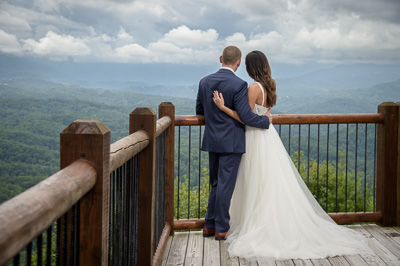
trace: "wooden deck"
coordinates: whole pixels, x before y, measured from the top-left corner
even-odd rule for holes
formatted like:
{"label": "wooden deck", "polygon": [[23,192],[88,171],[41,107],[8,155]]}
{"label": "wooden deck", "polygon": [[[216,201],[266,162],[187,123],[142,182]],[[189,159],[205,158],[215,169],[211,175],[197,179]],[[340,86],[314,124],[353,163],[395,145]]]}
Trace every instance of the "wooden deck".
{"label": "wooden deck", "polygon": [[203,239],[201,231],[180,232],[176,232],[174,236],[169,238],[163,257],[162,265],[224,265],[278,265],[305,265],[309,266],[326,265],[393,265],[400,266],[400,227],[382,227],[372,224],[368,225],[351,225],[349,227],[360,232],[368,238],[370,246],[374,253],[367,256],[354,255],[348,256],[341,256],[324,259],[312,260],[278,260],[259,258],[250,261],[235,257],[229,257],[227,250],[228,245],[221,241],[215,241],[212,237]]}

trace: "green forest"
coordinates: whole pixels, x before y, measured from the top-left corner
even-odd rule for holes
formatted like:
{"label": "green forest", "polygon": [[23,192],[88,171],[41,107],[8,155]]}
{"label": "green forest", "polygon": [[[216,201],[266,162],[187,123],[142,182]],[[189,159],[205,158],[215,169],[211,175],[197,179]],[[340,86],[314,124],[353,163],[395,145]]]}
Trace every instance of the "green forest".
{"label": "green forest", "polygon": [[41,181],[59,170],[59,135],[69,124],[77,119],[97,119],[107,126],[111,131],[111,143],[127,135],[129,131],[129,115],[136,107],[151,107],[156,113],[161,102],[173,102],[176,106],[176,114],[194,114],[193,100],[146,95],[137,93],[97,89],[90,89],[79,87],[70,87],[35,79],[18,79],[14,80],[0,81],[0,168],[0,204]]}
{"label": "green forest", "polygon": [[[98,119],[111,130],[111,143],[128,134],[128,125],[129,113],[138,107],[149,107],[157,112],[160,102],[172,102],[176,108],[176,114],[194,114],[194,99],[141,94],[130,90],[89,89],[78,86],[67,86],[37,79],[0,80],[0,103],[2,107],[0,115],[0,204],[37,183],[59,170],[59,133],[76,119]],[[369,210],[373,207],[375,175],[375,125],[331,125],[291,126],[285,125],[275,126],[280,135],[285,146],[309,187],[311,191],[325,209],[331,211]],[[176,193],[180,203],[176,210],[178,217],[203,217],[208,191],[207,154],[199,150],[204,126],[176,127],[175,159]]]}

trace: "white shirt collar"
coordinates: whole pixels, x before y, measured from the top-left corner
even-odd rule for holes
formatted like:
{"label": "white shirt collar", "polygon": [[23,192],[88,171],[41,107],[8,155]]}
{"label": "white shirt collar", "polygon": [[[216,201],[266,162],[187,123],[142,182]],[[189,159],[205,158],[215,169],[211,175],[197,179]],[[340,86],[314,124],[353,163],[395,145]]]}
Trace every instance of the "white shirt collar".
{"label": "white shirt collar", "polygon": [[232,68],[228,67],[223,67],[225,66],[221,67],[221,69],[227,69],[233,72],[234,74],[235,72]]}

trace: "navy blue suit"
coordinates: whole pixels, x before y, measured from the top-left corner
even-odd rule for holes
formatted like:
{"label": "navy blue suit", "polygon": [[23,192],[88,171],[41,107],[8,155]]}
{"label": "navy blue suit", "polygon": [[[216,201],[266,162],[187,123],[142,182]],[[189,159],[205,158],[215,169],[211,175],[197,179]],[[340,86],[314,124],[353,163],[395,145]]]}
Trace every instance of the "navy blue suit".
{"label": "navy blue suit", "polygon": [[219,109],[213,101],[213,93],[215,89],[223,95],[225,106],[237,112],[240,119],[247,125],[254,127],[268,129],[270,124],[268,117],[255,115],[251,110],[248,102],[247,83],[235,75],[231,70],[222,68],[217,72],[207,76],[200,81],[196,104],[196,115],[205,115],[205,123],[206,123],[202,145],[202,151],[209,151],[209,170],[211,189],[209,196],[205,228],[215,228],[216,232],[227,232],[229,229],[229,210],[232,194],[235,186],[237,173],[241,157],[245,150],[245,129],[243,124],[233,119]]}

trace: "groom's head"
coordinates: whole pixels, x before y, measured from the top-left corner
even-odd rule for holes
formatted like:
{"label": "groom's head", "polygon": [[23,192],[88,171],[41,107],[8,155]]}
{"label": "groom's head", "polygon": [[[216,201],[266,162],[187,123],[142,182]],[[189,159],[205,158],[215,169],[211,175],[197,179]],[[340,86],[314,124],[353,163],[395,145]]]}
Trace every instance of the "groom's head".
{"label": "groom's head", "polygon": [[223,51],[222,57],[221,55],[220,58],[220,62],[222,63],[222,67],[223,66],[229,67],[232,68],[235,72],[240,65],[241,61],[241,53],[240,49],[234,46],[227,46]]}

